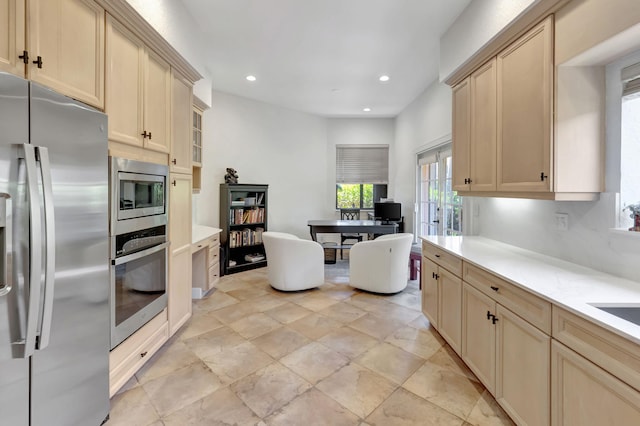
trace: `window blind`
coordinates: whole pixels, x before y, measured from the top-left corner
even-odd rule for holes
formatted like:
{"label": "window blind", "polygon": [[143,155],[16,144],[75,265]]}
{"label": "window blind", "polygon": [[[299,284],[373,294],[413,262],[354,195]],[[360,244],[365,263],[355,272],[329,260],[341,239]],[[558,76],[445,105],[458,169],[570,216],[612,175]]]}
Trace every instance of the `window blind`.
{"label": "window blind", "polygon": [[621,75],[623,84],[623,96],[626,96],[640,93],[640,63],[638,63],[622,69]]}
{"label": "window blind", "polygon": [[336,182],[348,184],[388,184],[388,152],[389,150],[387,145],[336,145],[337,158],[336,163]]}

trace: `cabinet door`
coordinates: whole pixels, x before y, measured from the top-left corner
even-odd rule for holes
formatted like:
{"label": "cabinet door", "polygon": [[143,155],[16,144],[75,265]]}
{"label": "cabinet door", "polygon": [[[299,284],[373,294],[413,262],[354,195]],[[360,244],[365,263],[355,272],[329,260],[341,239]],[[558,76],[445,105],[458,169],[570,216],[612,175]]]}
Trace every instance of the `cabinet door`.
{"label": "cabinet door", "polygon": [[[52,88],[66,95],[100,108],[104,108],[104,76],[105,32],[104,10],[92,0],[29,0],[29,38],[29,50],[28,78]],[[42,63],[41,67],[33,63],[40,56]]]}
{"label": "cabinet door", "polygon": [[497,189],[501,191],[537,191],[549,192],[552,187],[551,163],[552,153],[551,145],[552,141],[553,39],[553,19],[549,17],[502,52],[497,55],[497,71],[498,151]]}
{"label": "cabinet door", "polygon": [[453,175],[452,180],[453,190],[460,191],[470,190],[467,181],[470,177],[470,118],[470,80],[467,78],[453,88],[452,94],[453,112],[452,147]]}
{"label": "cabinet door", "polygon": [[496,399],[515,422],[521,425],[545,425],[550,423],[550,337],[528,323],[507,309],[498,304],[496,316],[498,320],[497,327],[496,363],[497,367],[496,384]]}
{"label": "cabinet door", "polygon": [[25,49],[25,4],[24,0],[0,0],[0,71],[5,71],[23,77],[25,72],[25,65],[19,57]]}
{"label": "cabinet door", "polygon": [[438,270],[438,266],[433,262],[423,256],[421,265],[422,283],[422,311],[434,327],[438,327],[438,281],[436,277]]}
{"label": "cabinet door", "polygon": [[191,175],[170,174],[170,192],[169,196],[170,210],[169,236],[171,243],[171,247],[168,301],[168,311],[170,336],[175,333],[191,315],[192,262],[191,251]]}
{"label": "cabinet door", "polygon": [[470,136],[470,181],[469,189],[473,191],[496,191],[496,60],[492,59],[471,75],[470,80],[471,125]]}
{"label": "cabinet door", "polygon": [[143,67],[145,52],[143,43],[134,35],[108,14],[106,30],[106,77],[107,81],[105,110],[109,117],[108,132],[110,140],[142,147],[143,117],[142,113],[143,95]]}
{"label": "cabinet door", "polygon": [[551,346],[552,361],[552,426],[569,425],[593,426],[610,425],[640,425],[640,393],[576,353],[554,340]]}
{"label": "cabinet door", "polygon": [[144,114],[144,129],[152,135],[145,139],[145,147],[152,150],[167,153],[170,151],[170,131],[171,117],[170,110],[171,76],[169,64],[158,55],[147,49],[144,77],[144,104],[143,108]]}
{"label": "cabinet door", "polygon": [[494,394],[495,387],[496,365],[495,355],[496,349],[496,336],[495,327],[488,315],[495,315],[495,302],[490,298],[466,283],[463,283],[462,305],[462,358],[490,392]]}
{"label": "cabinet door", "polygon": [[172,77],[171,108],[172,115],[171,120],[171,144],[170,167],[172,172],[192,174],[191,161],[191,150],[192,146],[191,142],[192,128],[191,120],[192,114],[192,91],[191,84],[174,71]]}
{"label": "cabinet door", "polygon": [[461,310],[462,304],[462,280],[443,268],[439,268],[438,276],[439,312],[439,331],[456,353],[460,354],[461,342],[461,322],[462,314]]}

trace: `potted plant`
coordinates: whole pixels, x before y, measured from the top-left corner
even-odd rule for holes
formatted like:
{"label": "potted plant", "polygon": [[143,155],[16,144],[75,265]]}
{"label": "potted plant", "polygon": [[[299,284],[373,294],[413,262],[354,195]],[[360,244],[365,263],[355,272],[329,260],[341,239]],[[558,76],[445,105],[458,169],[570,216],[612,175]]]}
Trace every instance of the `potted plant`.
{"label": "potted plant", "polygon": [[640,202],[637,203],[628,205],[622,209],[624,210],[622,211],[629,210],[630,212],[630,216],[634,221],[633,226],[628,230],[633,231],[640,232]]}

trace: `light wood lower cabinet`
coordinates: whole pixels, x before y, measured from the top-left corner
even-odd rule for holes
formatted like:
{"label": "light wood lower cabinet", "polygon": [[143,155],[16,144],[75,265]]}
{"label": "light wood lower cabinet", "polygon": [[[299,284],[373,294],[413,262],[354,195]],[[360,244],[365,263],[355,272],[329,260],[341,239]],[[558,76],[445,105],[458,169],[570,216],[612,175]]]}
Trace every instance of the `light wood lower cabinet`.
{"label": "light wood lower cabinet", "polygon": [[623,382],[555,340],[552,344],[552,382],[553,406],[552,425],[556,426],[567,425],[591,426],[614,425],[640,425],[640,393]]}
{"label": "light wood lower cabinet", "polygon": [[421,273],[422,277],[421,282],[422,287],[421,294],[421,301],[422,311],[429,320],[431,325],[438,329],[438,282],[436,276],[438,269],[438,265],[431,261],[424,255],[421,262]]}
{"label": "light wood lower cabinet", "polygon": [[146,362],[168,339],[169,335],[168,331],[167,310],[164,310],[110,352],[109,359],[110,368],[109,379],[110,397],[114,395]]}
{"label": "light wood lower cabinet", "polygon": [[169,266],[168,308],[170,336],[172,335],[191,317],[192,309],[191,297],[192,279],[191,232],[191,175],[176,174],[170,173],[169,211],[169,236],[171,243]]}
{"label": "light wood lower cabinet", "polygon": [[490,298],[466,283],[463,283],[462,296],[462,358],[469,367],[491,393],[495,395],[496,359],[496,331],[490,317],[495,311],[495,302]]}

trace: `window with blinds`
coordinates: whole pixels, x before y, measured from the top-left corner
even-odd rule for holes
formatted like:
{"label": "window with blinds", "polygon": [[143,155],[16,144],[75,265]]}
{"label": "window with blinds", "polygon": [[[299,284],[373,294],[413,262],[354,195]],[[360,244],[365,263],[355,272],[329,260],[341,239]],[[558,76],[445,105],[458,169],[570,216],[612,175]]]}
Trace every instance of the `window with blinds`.
{"label": "window with blinds", "polygon": [[389,147],[385,145],[336,145],[336,209],[347,208],[372,209],[375,202],[387,197],[388,169],[389,171],[388,158]]}

